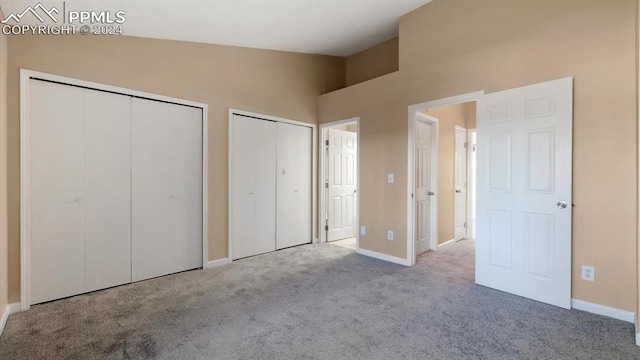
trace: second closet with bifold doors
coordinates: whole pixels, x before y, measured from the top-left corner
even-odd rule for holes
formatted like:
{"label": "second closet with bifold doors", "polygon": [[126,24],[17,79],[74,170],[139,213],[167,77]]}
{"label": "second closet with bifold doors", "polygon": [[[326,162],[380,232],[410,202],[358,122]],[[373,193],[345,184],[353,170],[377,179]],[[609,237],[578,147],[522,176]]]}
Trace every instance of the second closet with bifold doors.
{"label": "second closet with bifold doors", "polygon": [[288,123],[233,113],[230,119],[229,214],[231,256],[233,260],[312,242],[312,127],[301,124]]}
{"label": "second closet with bifold doors", "polygon": [[30,304],[34,304],[186,270],[202,267],[203,215],[202,158],[203,109],[69,85],[29,79],[29,142],[28,146],[29,188],[28,208]]}

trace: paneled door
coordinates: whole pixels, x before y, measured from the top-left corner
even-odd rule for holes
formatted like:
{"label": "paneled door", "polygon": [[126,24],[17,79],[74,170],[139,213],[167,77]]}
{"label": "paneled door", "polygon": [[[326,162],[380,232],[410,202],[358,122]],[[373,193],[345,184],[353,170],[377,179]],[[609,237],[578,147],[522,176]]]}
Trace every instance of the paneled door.
{"label": "paneled door", "polygon": [[432,183],[432,138],[434,129],[432,124],[419,119],[416,121],[415,134],[415,202],[416,229],[415,250],[416,256],[431,249],[432,217],[431,211],[432,205],[432,198],[434,194]]}
{"label": "paneled door", "polygon": [[454,240],[461,240],[467,236],[467,151],[466,147],[467,141],[467,132],[465,128],[457,126],[455,128],[454,177]]}
{"label": "paneled door", "polygon": [[263,120],[233,114],[230,124],[231,132],[230,186],[231,190],[230,213],[230,229],[232,252],[233,260],[277,250],[276,249],[276,177],[277,135],[278,127],[276,122]]}
{"label": "paneled door", "polygon": [[277,122],[277,168],[276,248],[280,249],[310,243],[312,239],[312,196],[311,192],[312,174],[312,129],[309,127]]}
{"label": "paneled door", "polygon": [[570,308],[571,294],[572,110],[573,84],[572,77],[485,95],[478,100],[477,205],[476,283],[514,294],[565,308]]}
{"label": "paneled door", "polygon": [[328,232],[327,241],[331,241],[355,237],[357,233],[356,217],[357,193],[357,133],[332,129],[328,129],[328,136],[329,141],[328,150],[328,177],[326,181],[328,185],[328,200],[327,204]]}

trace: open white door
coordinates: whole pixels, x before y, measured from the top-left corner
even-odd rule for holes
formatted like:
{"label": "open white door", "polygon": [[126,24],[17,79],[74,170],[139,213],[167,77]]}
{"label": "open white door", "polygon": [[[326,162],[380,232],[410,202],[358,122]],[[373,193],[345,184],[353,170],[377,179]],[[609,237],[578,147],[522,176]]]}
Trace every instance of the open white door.
{"label": "open white door", "polygon": [[432,206],[432,198],[434,194],[432,183],[432,138],[434,129],[432,124],[419,119],[416,121],[415,134],[415,195],[416,236],[415,243],[415,250],[416,256],[431,249],[432,235],[432,216],[431,212]]}
{"label": "open white door", "polygon": [[466,209],[467,195],[467,157],[466,150],[467,138],[466,129],[456,125],[455,130],[455,157],[454,162],[455,166],[454,173],[455,182],[454,187],[454,240],[460,240],[467,237]]}
{"label": "open white door", "polygon": [[328,201],[327,205],[328,225],[327,241],[331,241],[355,237],[357,233],[356,222],[357,162],[357,133],[332,129],[328,129],[328,136],[329,141],[328,150],[328,157],[329,167],[327,185],[328,183]]}
{"label": "open white door", "polygon": [[503,291],[565,308],[570,308],[571,290],[572,112],[573,78],[558,80],[485,95],[478,100],[477,207],[476,283]]}

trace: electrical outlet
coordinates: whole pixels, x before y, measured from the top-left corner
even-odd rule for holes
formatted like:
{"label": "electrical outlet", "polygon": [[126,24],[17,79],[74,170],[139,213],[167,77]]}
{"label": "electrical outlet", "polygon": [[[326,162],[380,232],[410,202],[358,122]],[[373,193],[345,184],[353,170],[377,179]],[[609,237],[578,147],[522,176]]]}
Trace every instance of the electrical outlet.
{"label": "electrical outlet", "polygon": [[394,238],[394,232],[390,230],[387,233],[387,239],[389,240],[393,240]]}
{"label": "electrical outlet", "polygon": [[393,184],[394,182],[394,175],[395,174],[392,173],[388,174],[388,182],[389,184]]}
{"label": "electrical outlet", "polygon": [[366,235],[366,226],[361,226],[360,229],[360,235]]}
{"label": "electrical outlet", "polygon": [[582,279],[585,280],[590,281],[594,281],[595,279],[595,269],[593,266],[589,266],[583,265],[582,268]]}

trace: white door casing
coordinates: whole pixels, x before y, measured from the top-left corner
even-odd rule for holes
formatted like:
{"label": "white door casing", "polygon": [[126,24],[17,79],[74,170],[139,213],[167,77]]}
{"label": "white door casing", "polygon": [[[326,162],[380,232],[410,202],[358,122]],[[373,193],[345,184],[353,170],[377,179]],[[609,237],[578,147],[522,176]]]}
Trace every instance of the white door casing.
{"label": "white door casing", "polygon": [[416,256],[431,249],[432,225],[432,198],[435,194],[435,190],[432,186],[432,145],[433,125],[419,119],[416,121],[415,134],[415,214],[416,218],[415,243],[415,250]]}
{"label": "white door casing", "polygon": [[357,133],[333,129],[329,128],[328,133],[328,170],[327,174],[328,194],[327,210],[328,228],[327,241],[331,241],[355,237],[357,233],[356,215],[357,207]]}
{"label": "white door casing", "polygon": [[311,192],[312,174],[312,129],[309,127],[277,122],[277,168],[276,248],[281,249],[293,246],[310,243],[312,239],[312,196]]}
{"label": "white door casing", "polygon": [[476,283],[564,308],[570,308],[571,290],[572,118],[573,78],[566,78],[485,95],[478,100],[477,205]]}
{"label": "white door casing", "polygon": [[467,138],[466,129],[456,125],[455,128],[455,140],[454,163],[454,240],[461,240],[467,236],[466,212],[467,190],[467,159],[466,146]]}

